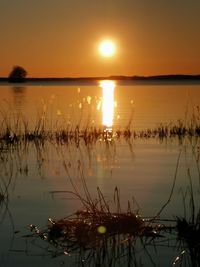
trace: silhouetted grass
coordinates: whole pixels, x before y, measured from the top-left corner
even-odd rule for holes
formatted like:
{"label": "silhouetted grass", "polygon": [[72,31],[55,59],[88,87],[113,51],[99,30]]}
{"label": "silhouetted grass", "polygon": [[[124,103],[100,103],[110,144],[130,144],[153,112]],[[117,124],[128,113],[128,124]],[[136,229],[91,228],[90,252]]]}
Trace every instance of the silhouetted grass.
{"label": "silhouetted grass", "polygon": [[[35,225],[29,225],[32,233],[29,237],[36,238],[41,238],[54,247],[53,256],[68,255],[78,254],[80,258],[80,266],[115,266],[116,262],[128,266],[141,266],[142,262],[137,257],[138,242],[140,244],[140,248],[146,255],[153,266],[157,266],[151,254],[148,249],[152,246],[156,251],[160,246],[177,250],[177,256],[174,260],[173,266],[199,267],[200,259],[200,211],[196,210],[199,206],[194,200],[194,195],[192,182],[189,169],[188,171],[189,185],[187,196],[183,193],[183,210],[186,211],[186,200],[189,204],[190,209],[187,217],[185,211],[183,217],[178,217],[174,219],[161,219],[160,216],[171,200],[175,187],[181,152],[178,157],[171,190],[167,201],[156,215],[149,218],[143,218],[128,201],[127,211],[122,210],[120,202],[120,193],[118,188],[115,188],[113,200],[114,200],[114,209],[110,201],[107,201],[101,190],[97,187],[97,194],[96,199],[92,197],[85,181],[81,166],[78,167],[81,175],[81,180],[84,194],[79,193],[79,191],[71,179],[73,191],[54,191],[50,194],[66,193],[71,195],[80,201],[82,208],[70,216],[58,220],[50,219],[47,227],[43,230],[38,229]],[[119,261],[126,258],[126,262]],[[48,249],[48,252],[52,250]]]}
{"label": "silhouetted grass", "polygon": [[[145,244],[153,245],[154,240],[163,238],[162,232],[171,231],[176,227],[172,226],[168,226],[145,219],[144,219],[132,210],[131,211],[130,202],[126,212],[122,212],[120,206],[120,198],[118,189],[116,187],[114,194],[114,199],[116,206],[116,211],[112,212],[109,205],[99,188],[97,188],[97,198],[92,200],[88,192],[87,191],[85,197],[73,192],[65,192],[72,194],[79,199],[83,206],[83,208],[72,215],[62,219],[57,220],[49,219],[48,227],[44,230],[40,230],[34,225],[30,225],[30,229],[32,233],[29,237],[36,238],[40,238],[51,244],[56,250],[52,252],[54,257],[63,255],[70,256],[77,253],[79,254],[80,260],[79,265],[83,264],[82,260],[84,259],[84,265],[91,266],[115,266],[116,262],[125,264],[125,266],[138,266],[137,263],[136,243],[140,242],[141,249],[145,250]],[[56,194],[60,192],[52,192]]]}
{"label": "silhouetted grass", "polygon": [[[150,261],[150,266],[159,266],[149,251],[149,247],[154,247],[155,251],[160,247],[172,248],[177,251],[181,250],[180,254],[174,260],[173,266],[199,267],[200,259],[200,228],[199,213],[195,220],[191,214],[192,221],[185,218],[178,218],[174,220],[164,220],[154,217],[147,219],[146,220],[130,209],[130,203],[126,212],[122,212],[120,206],[120,200],[118,188],[115,189],[114,198],[116,202],[116,212],[111,212],[111,209],[99,188],[97,188],[98,196],[95,200],[88,199],[74,193],[65,191],[71,193],[77,197],[83,205],[83,208],[72,215],[62,219],[57,220],[49,219],[48,227],[43,230],[39,230],[35,225],[30,225],[30,229],[33,234],[26,236],[33,238],[40,238],[48,243],[56,249],[53,251],[48,248],[48,252],[52,251],[54,257],[63,255],[67,256],[71,256],[78,253],[79,259],[78,266],[82,266],[84,260],[84,266],[114,266],[122,260],[125,266],[141,266],[142,262],[138,259],[137,255],[138,245]],[[180,241],[177,244],[176,240]]]}
{"label": "silhouetted grass", "polygon": [[178,120],[177,122],[166,124],[161,123],[159,126],[151,129],[137,130],[134,127],[134,112],[132,111],[127,126],[120,129],[115,126],[111,129],[106,129],[106,127],[94,125],[89,123],[91,114],[89,114],[85,124],[82,123],[83,111],[81,107],[81,116],[77,124],[63,120],[62,123],[57,121],[53,124],[52,119],[48,119],[47,108],[45,104],[42,111],[38,111],[38,115],[36,121],[30,127],[30,122],[21,114],[17,114],[4,110],[0,110],[1,117],[0,121],[1,125],[0,136],[0,142],[10,143],[10,144],[22,141],[35,141],[42,140],[40,141],[52,140],[63,143],[74,142],[78,145],[82,139],[86,144],[93,143],[100,140],[108,141],[120,138],[130,139],[131,138],[157,138],[161,139],[175,137],[182,139],[186,137],[200,137],[200,111],[198,106],[194,109],[192,114],[188,120]]}
{"label": "silhouetted grass", "polygon": [[38,125],[35,130],[21,129],[20,133],[10,128],[2,129],[0,133],[0,142],[4,142],[7,144],[12,144],[23,141],[27,142],[36,141],[54,141],[62,143],[74,142],[77,146],[82,139],[86,144],[90,144],[99,141],[112,141],[116,140],[120,138],[131,139],[141,138],[145,139],[152,138],[157,138],[162,140],[166,138],[171,138],[176,137],[182,139],[188,137],[200,137],[200,126],[186,127],[179,123],[168,126],[162,126],[162,125],[157,128],[137,131],[128,129],[121,130],[117,129],[112,131],[108,131],[100,127],[93,127],[82,129],[77,126],[73,129],[61,129],[53,131],[47,130],[42,127],[42,128]]}
{"label": "silhouetted grass", "polygon": [[[200,212],[199,203],[195,203],[194,194],[194,190],[190,173],[190,172],[189,168],[188,171],[189,185],[187,190],[183,195],[184,212],[184,216],[182,217],[177,217],[177,227],[176,225],[177,233],[177,239],[182,247],[185,247],[184,253],[188,252],[187,253],[190,259],[191,265],[193,267],[199,267],[200,265]],[[186,199],[189,207],[189,211],[187,211],[186,204]]]}

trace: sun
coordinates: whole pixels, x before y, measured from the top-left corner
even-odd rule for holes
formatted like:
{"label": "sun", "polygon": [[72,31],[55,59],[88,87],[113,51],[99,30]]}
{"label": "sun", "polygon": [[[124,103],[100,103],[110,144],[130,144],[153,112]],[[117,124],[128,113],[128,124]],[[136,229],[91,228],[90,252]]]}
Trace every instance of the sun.
{"label": "sun", "polygon": [[111,40],[103,40],[99,45],[99,54],[100,52],[101,56],[106,57],[113,57],[116,52],[116,47],[115,43]]}

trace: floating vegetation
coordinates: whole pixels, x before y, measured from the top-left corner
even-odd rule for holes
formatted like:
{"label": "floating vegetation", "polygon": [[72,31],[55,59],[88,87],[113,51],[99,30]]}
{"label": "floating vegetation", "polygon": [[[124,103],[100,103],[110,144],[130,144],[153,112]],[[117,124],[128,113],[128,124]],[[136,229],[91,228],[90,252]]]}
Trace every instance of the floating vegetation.
{"label": "floating vegetation", "polygon": [[74,216],[55,221],[49,218],[50,223],[48,229],[48,240],[53,243],[57,245],[60,243],[61,246],[67,248],[70,253],[70,247],[73,243],[76,246],[82,247],[85,249],[97,248],[97,247],[101,246],[101,242],[106,239],[111,238],[116,235],[123,236],[127,235],[126,239],[127,238],[146,237],[156,238],[157,237],[161,237],[160,232],[163,228],[163,226],[158,226],[154,227],[147,223],[137,215],[133,213],[123,213],[119,214],[115,213],[100,213],[98,212],[94,214],[89,211],[82,210],[77,212]]}
{"label": "floating vegetation", "polygon": [[37,226],[31,224],[29,227],[32,233],[32,234],[25,237],[32,238],[40,238],[50,244],[55,250],[49,248],[47,252],[52,251],[52,256],[54,257],[63,255],[70,256],[81,252],[80,263],[84,263],[88,266],[110,266],[114,266],[114,262],[126,259],[131,262],[134,260],[136,242],[144,243],[142,246],[153,244],[156,240],[165,238],[163,234],[175,229],[175,225],[165,225],[151,219],[144,219],[136,213],[131,210],[129,202],[127,212],[120,212],[119,192],[116,187],[114,197],[117,209],[117,212],[111,212],[108,204],[99,188],[97,188],[98,198],[94,200],[88,199],[88,194],[86,198],[80,198],[80,196],[76,194],[85,207],[74,214],[65,218],[57,220],[49,219],[49,220],[46,230],[39,230]]}
{"label": "floating vegetation", "polygon": [[[81,209],[72,215],[62,219],[57,220],[49,219],[47,227],[43,230],[39,230],[37,226],[31,224],[29,227],[32,233],[26,236],[28,238],[41,239],[50,244],[50,247],[44,247],[52,257],[79,255],[78,266],[115,266],[115,264],[125,264],[125,266],[142,266],[142,263],[137,256],[140,250],[144,251],[149,258],[150,262],[150,266],[157,266],[147,249],[153,247],[155,251],[160,246],[175,249],[177,252],[181,250],[180,254],[174,260],[173,266],[185,266],[200,267],[200,227],[199,214],[195,223],[189,222],[184,218],[179,218],[172,220],[164,220],[155,217],[149,218],[143,218],[131,210],[129,202],[127,212],[120,211],[119,202],[119,198],[117,200],[117,206],[118,212],[111,212],[107,202],[99,189],[97,189],[99,198],[93,201],[81,197],[81,201],[87,209]],[[119,196],[117,187],[115,190],[115,197]]]}

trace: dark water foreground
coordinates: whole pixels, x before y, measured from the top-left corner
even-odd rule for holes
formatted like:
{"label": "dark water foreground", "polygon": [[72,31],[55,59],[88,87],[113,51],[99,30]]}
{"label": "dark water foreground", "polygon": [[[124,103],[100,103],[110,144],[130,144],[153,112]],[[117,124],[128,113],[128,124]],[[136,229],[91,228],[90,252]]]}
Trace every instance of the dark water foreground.
{"label": "dark water foreground", "polygon": [[72,138],[65,142],[61,139],[54,138],[12,139],[1,139],[0,161],[1,167],[0,230],[2,241],[0,249],[2,266],[123,266],[199,266],[199,245],[200,241],[199,218],[199,187],[200,183],[199,168],[199,138],[196,134],[193,136],[187,133],[182,136],[146,136],[132,135],[125,138],[124,135],[111,137],[99,137],[93,142],[85,142],[84,138],[80,139],[78,143]]}

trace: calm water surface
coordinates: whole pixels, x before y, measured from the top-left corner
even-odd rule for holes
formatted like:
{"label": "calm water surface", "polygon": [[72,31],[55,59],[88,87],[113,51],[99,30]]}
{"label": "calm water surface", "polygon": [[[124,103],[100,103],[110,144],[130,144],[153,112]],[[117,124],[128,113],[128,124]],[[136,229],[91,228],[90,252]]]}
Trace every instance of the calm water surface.
{"label": "calm water surface", "polygon": [[[58,121],[63,124],[71,123],[74,125],[84,126],[86,124],[99,126],[102,122],[102,88],[99,86],[61,85],[63,86],[47,85],[42,86],[36,85],[17,86],[4,85],[0,86],[1,93],[0,98],[1,110],[4,110],[8,116],[12,117],[19,114],[24,116],[24,120],[28,120],[29,125],[34,124],[37,119],[45,113],[46,118],[48,118],[49,125],[54,126]],[[154,127],[162,122],[170,123],[176,121],[185,117],[185,112],[190,111],[198,105],[200,101],[200,85],[196,84],[179,84],[175,85],[171,84],[165,85],[146,85],[124,86],[116,84],[114,94],[115,107],[114,114],[114,127],[125,127],[129,122],[130,118],[134,117],[132,121],[134,129],[143,129]]]}
{"label": "calm water surface", "polygon": [[[106,198],[113,205],[113,194],[115,186],[119,188],[122,207],[126,210],[128,200],[135,199],[133,206],[143,217],[154,216],[168,200],[173,185],[178,158],[180,154],[176,180],[171,201],[161,215],[163,219],[171,219],[184,214],[183,198],[181,192],[185,192],[189,186],[191,177],[195,202],[199,202],[199,142],[198,138],[179,140],[175,138],[169,138],[165,140],[159,140],[155,138],[145,139],[140,138],[127,140],[121,138],[110,142],[99,141],[91,145],[86,145],[82,140],[78,148],[73,142],[68,144],[60,144],[48,141],[42,144],[33,143],[23,143],[8,150],[1,148],[0,159],[0,182],[1,188],[7,188],[9,199],[8,204],[1,203],[0,210],[0,234],[1,238],[0,251],[0,266],[8,267],[15,266],[74,266],[74,259],[64,256],[53,259],[48,253],[44,252],[45,244],[41,243],[40,247],[25,236],[29,233],[28,225],[33,224],[40,228],[44,228],[49,217],[56,219],[63,218],[81,208],[81,203],[66,193],[51,194],[55,191],[73,191],[71,181],[75,184],[79,191],[84,195],[80,172],[82,170],[91,195],[95,198],[97,185],[101,189]],[[64,125],[73,127],[77,124],[81,127],[102,125],[102,88],[98,86],[63,85],[52,86],[48,85],[40,86],[26,85],[25,87],[5,85],[0,87],[1,121],[6,118],[12,126],[18,117],[29,123],[31,129],[41,116],[45,116],[46,126],[52,129],[58,129]],[[114,95],[115,106],[114,110],[113,129],[125,128],[131,120],[131,127],[136,130],[156,127],[161,123],[169,124],[180,119],[188,120],[194,110],[200,103],[200,85],[185,84],[173,85],[154,85],[120,86],[116,84]],[[148,257],[138,251],[138,262],[143,261],[145,266],[172,266],[174,261],[180,250],[160,247],[157,253],[150,247],[149,252],[153,257],[156,265],[154,265]],[[186,208],[189,213],[189,206],[186,202]]]}

